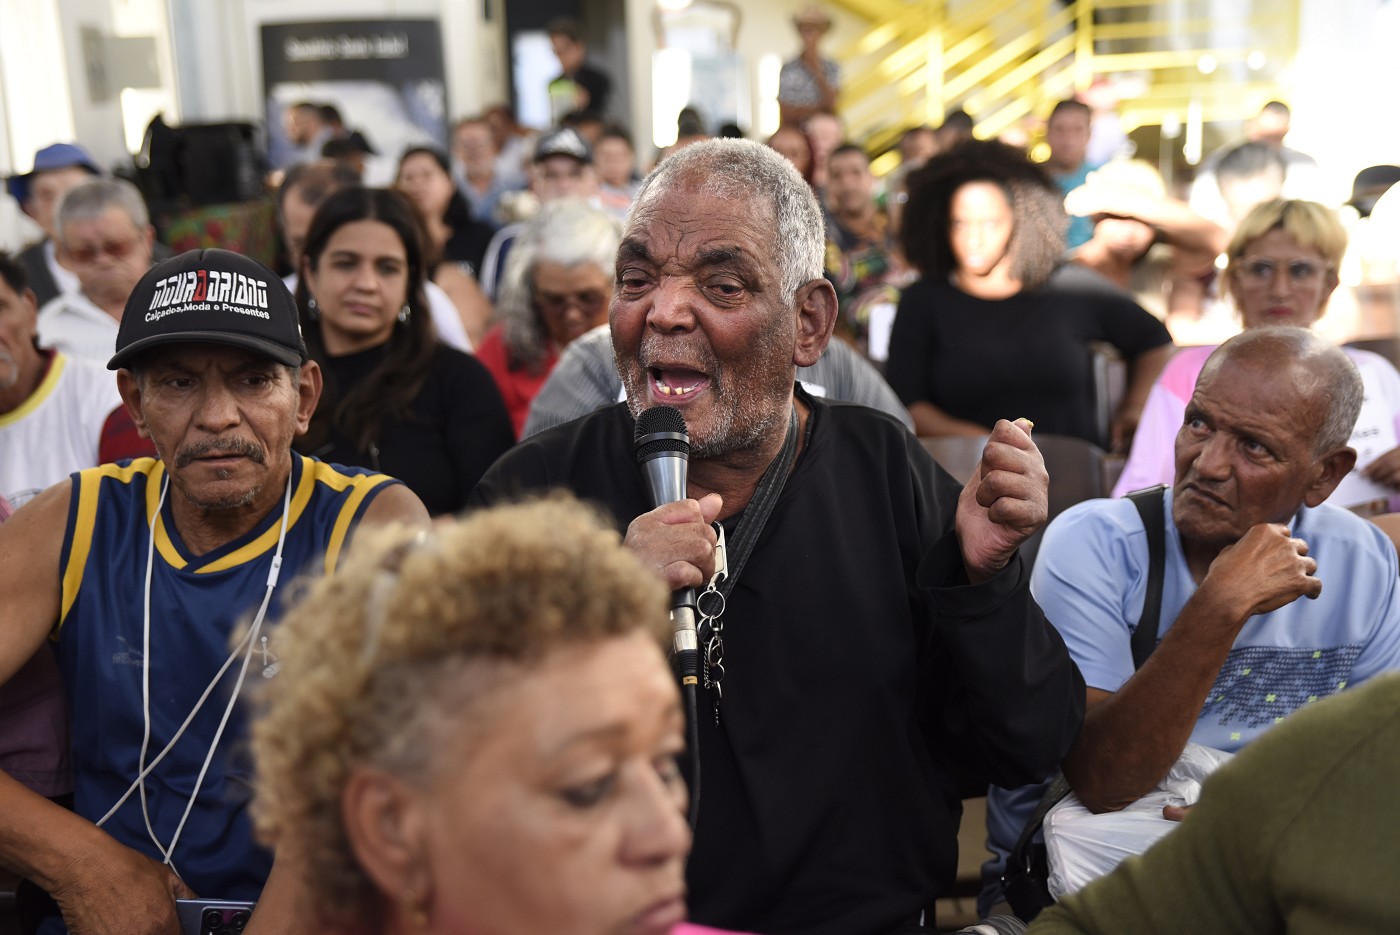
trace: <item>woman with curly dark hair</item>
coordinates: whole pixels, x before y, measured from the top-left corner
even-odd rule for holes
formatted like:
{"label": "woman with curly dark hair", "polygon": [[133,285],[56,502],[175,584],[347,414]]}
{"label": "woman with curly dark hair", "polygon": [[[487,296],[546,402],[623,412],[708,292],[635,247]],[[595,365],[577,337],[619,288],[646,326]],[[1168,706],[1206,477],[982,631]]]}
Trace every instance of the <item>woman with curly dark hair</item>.
{"label": "woman with curly dark hair", "polygon": [[[903,292],[892,334],[886,373],[892,387],[909,408],[919,435],[986,435],[998,418],[1029,417],[1042,432],[1071,435],[1125,451],[1150,386],[1173,349],[1166,329],[1126,293],[1090,271],[1062,263],[1066,218],[1060,192],[1045,172],[1016,149],[996,141],[971,141],[935,158],[911,175],[901,238],[906,257],[923,276]],[[1130,363],[1129,387],[1113,421],[1112,438],[1102,439],[1097,429],[1090,343],[1112,344]]]}
{"label": "woman with curly dark hair", "polygon": [[426,266],[422,232],[412,205],[399,192],[355,187],[334,192],[320,205],[309,227],[296,294],[301,328],[309,353],[325,374],[325,387],[307,435],[297,441],[297,449],[328,461],[382,471],[402,480],[435,515],[460,511],[480,475],[515,441],[510,421],[491,374],[471,356],[437,341],[423,290]]}

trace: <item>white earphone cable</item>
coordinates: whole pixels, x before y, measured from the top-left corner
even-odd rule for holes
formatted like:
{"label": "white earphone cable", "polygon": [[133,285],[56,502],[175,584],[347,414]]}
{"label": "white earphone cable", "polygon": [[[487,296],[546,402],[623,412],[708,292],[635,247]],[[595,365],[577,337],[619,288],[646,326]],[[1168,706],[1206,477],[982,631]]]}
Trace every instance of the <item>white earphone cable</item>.
{"label": "white earphone cable", "polygon": [[[257,636],[265,619],[273,592],[278,582],[289,521],[292,479],[289,474],[286,487],[278,541],[266,584],[267,589],[253,623],[248,632],[236,645],[204,690],[187,717],[163,749],[150,763],[146,764],[151,728],[150,703],[150,612],[151,586],[154,562],[154,529],[168,491],[168,474],[163,480],[160,498],[154,515],[151,520],[143,603],[143,655],[142,659],[143,739],[138,764],[138,775],[129,788],[96,824],[100,828],[127,802],[133,793],[139,791],[143,817],[148,835],[166,863],[174,869],[172,855],[187,821],[242,688]],[[174,748],[232,664],[241,654],[243,659],[235,686],[203,763],[187,805],[168,847],[162,845],[154,830],[148,807],[145,779]]]}

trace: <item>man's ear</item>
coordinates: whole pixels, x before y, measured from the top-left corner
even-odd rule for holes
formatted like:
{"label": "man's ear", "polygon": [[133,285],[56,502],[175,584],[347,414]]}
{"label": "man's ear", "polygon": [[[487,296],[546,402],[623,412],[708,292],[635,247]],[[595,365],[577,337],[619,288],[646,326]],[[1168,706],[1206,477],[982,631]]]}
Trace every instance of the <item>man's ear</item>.
{"label": "man's ear", "polygon": [[299,437],[307,432],[321,395],[323,386],[323,375],[318,363],[314,360],[309,359],[302,365],[298,395],[297,418],[295,435]]}
{"label": "man's ear", "polygon": [[833,332],[838,312],[838,301],[831,283],[823,277],[806,283],[798,289],[795,298],[797,313],[794,363],[799,367],[811,367],[821,357]]}
{"label": "man's ear", "polygon": [[347,779],[341,798],[341,816],[350,850],[365,872],[384,894],[412,894],[412,900],[426,904],[430,899],[431,875],[426,858],[429,817],[418,793],[399,779],[372,768],[362,767],[353,770]]}
{"label": "man's ear", "polygon": [[144,402],[141,381],[129,370],[123,368],[117,370],[116,376],[119,393],[137,431],[142,438],[150,439],[151,435],[144,416]]}
{"label": "man's ear", "polygon": [[1357,458],[1357,452],[1349,447],[1341,447],[1319,458],[1315,463],[1316,477],[1305,493],[1304,504],[1313,508],[1325,501],[1333,492],[1341,481],[1354,468]]}

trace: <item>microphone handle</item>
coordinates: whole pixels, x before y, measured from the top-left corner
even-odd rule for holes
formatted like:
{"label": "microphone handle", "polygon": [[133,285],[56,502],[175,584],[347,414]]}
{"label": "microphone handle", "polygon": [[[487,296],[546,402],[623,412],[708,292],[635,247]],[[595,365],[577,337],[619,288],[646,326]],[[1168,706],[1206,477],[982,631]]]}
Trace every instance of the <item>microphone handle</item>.
{"label": "microphone handle", "polygon": [[694,587],[686,587],[673,592],[670,616],[673,629],[673,647],[682,684],[697,684],[699,671],[699,652],[697,628],[697,593]]}

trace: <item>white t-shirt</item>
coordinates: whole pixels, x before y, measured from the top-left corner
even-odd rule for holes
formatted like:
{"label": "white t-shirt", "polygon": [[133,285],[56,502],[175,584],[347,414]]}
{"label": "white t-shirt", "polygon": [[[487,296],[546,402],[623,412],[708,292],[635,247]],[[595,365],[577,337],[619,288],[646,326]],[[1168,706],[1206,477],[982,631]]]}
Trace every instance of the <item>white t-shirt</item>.
{"label": "white t-shirt", "polygon": [[121,404],[115,374],[98,365],[57,353],[37,390],[16,409],[0,415],[0,492],[16,509],[47,487],[59,482],[76,471],[97,465],[102,429],[110,413]]}
{"label": "white t-shirt", "polygon": [[39,344],[43,347],[59,351],[69,356],[94,362],[104,366],[114,353],[120,323],[80,293],[60,294],[45,304],[38,314],[37,328]]}
{"label": "white t-shirt", "polygon": [[43,248],[45,263],[60,293],[65,294],[75,294],[81,292],[81,283],[76,274],[61,265],[58,261],[56,255],[56,249],[53,239],[45,240]]}

